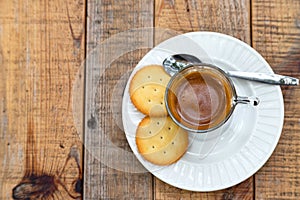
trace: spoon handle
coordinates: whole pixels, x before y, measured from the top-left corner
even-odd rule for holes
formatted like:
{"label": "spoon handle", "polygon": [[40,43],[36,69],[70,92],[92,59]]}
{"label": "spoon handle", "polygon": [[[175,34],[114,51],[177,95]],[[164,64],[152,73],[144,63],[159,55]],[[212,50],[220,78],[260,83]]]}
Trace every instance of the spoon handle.
{"label": "spoon handle", "polygon": [[281,85],[299,85],[299,81],[297,78],[286,76],[274,74],[268,74],[252,72],[247,72],[233,71],[229,71],[225,73],[231,77],[234,77],[244,79],[261,82],[270,84]]}

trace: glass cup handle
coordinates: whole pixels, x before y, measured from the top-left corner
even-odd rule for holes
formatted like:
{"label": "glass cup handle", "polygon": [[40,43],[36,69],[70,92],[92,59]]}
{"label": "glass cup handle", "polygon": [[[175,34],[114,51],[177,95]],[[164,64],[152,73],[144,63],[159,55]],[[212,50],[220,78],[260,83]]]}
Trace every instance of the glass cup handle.
{"label": "glass cup handle", "polygon": [[257,106],[259,104],[260,100],[256,97],[247,97],[239,96],[235,99],[235,103],[238,104],[238,103],[245,104],[249,104],[253,106]]}

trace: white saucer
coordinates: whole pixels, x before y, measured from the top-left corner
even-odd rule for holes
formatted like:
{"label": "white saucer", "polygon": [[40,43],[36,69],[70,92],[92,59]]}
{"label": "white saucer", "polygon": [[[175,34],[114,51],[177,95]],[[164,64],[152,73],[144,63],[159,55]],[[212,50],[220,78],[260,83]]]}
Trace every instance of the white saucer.
{"label": "white saucer", "polygon": [[235,85],[239,96],[255,96],[259,98],[261,103],[256,108],[249,105],[238,105],[235,110],[231,118],[225,125],[211,133],[205,134],[189,134],[190,145],[188,151],[179,161],[172,165],[164,167],[154,165],[143,159],[143,157],[138,153],[135,141],[135,132],[138,124],[144,116],[138,112],[131,102],[128,91],[128,86],[132,77],[137,70],[146,65],[153,64],[161,64],[167,56],[178,53],[186,53],[194,55],[204,62],[211,63],[225,70],[234,70],[258,72],[273,73],[271,68],[261,55],[245,43],[233,37],[218,33],[208,32],[193,32],[174,37],[161,43],[146,54],[136,67],[130,77],[126,86],[123,98],[122,113],[124,129],[129,144],[138,159],[144,166],[148,170],[158,178],[165,182],[178,188],[195,191],[211,191],[223,189],[237,184],[245,180],[251,176],[262,167],[271,155],[277,144],[282,130],[284,115],[283,97],[279,86],[269,85],[244,80],[232,79]]}

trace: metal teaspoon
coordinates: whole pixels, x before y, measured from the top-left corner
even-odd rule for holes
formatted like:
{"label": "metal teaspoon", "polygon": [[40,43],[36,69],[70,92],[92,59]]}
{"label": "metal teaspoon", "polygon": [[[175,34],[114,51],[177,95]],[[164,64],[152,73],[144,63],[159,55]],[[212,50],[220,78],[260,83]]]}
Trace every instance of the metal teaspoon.
{"label": "metal teaspoon", "polygon": [[[275,74],[269,74],[253,72],[230,71],[226,71],[226,74],[231,77],[234,77],[248,80],[252,81],[256,81],[269,84],[278,85],[299,85],[299,79],[292,77]],[[163,65],[166,72],[172,76],[177,72],[183,68],[191,64],[201,63],[201,61],[196,57],[192,55],[186,54],[175,54],[177,55],[172,55],[168,57],[163,61]]]}

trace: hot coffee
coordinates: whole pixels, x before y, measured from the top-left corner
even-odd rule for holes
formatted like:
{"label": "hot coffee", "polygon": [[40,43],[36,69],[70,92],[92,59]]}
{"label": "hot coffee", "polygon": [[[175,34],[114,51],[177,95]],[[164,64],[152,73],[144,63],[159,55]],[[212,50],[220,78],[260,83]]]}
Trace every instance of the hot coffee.
{"label": "hot coffee", "polygon": [[166,98],[169,111],[173,119],[182,125],[190,129],[201,130],[207,130],[215,127],[224,122],[231,112],[232,104],[235,93],[232,88],[232,84],[225,75],[217,69],[204,66],[194,66],[191,68],[189,67],[181,71],[169,84]]}

